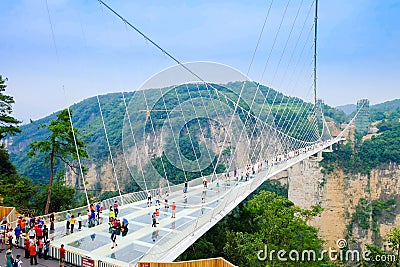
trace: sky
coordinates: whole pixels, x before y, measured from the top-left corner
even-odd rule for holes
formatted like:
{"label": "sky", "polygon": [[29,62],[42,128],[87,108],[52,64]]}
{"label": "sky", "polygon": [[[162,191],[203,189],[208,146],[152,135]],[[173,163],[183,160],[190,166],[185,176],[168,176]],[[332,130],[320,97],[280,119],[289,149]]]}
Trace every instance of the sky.
{"label": "sky", "polygon": [[[92,96],[114,92],[137,90],[149,78],[164,69],[176,65],[173,61],[145,40],[95,0],[68,1],[64,0],[15,0],[3,1],[0,13],[1,36],[0,49],[0,75],[8,78],[6,94],[14,96],[15,102],[13,115],[24,123],[41,118],[72,104]],[[288,94],[312,101],[313,45],[313,0],[253,0],[187,1],[137,0],[133,1],[107,0],[108,4],[172,55],[182,62],[205,61],[216,62],[230,66],[249,76],[251,80],[255,80]],[[317,64],[318,97],[331,106],[353,103],[362,98],[368,98],[372,104],[379,103],[400,97],[400,0],[346,0],[324,1],[319,0]],[[265,18],[266,23],[260,39],[260,34]],[[254,53],[258,38],[259,45]]]}

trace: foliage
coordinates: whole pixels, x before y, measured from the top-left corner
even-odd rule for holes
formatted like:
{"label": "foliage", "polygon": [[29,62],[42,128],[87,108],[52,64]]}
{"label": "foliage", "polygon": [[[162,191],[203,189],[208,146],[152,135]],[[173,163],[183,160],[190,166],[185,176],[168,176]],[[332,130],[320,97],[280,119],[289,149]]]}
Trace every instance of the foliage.
{"label": "foliage", "polygon": [[365,260],[361,257],[362,263],[361,261],[361,266],[365,267],[369,266],[378,267],[386,267],[393,266],[393,262],[392,262],[388,260],[379,260],[381,261],[373,260],[371,259],[390,259],[390,254],[385,251],[384,251],[379,247],[374,245],[368,244],[366,244],[366,249],[371,252],[370,253],[367,257],[371,260],[367,261]]}
{"label": "foliage", "polygon": [[397,262],[399,265],[400,261],[400,228],[395,226],[387,236],[386,240],[389,244],[389,247],[394,251],[392,252],[397,252]]}
{"label": "foliage", "polygon": [[[183,254],[178,259],[183,260],[201,258],[204,254],[208,257],[214,257],[221,256],[225,258],[229,261],[239,266],[265,266],[269,264],[273,266],[287,266],[287,263],[281,262],[275,257],[272,261],[260,261],[257,256],[257,252],[264,249],[264,245],[267,245],[268,251],[284,249],[288,252],[292,250],[296,250],[300,251],[308,249],[312,249],[318,252],[322,249],[323,241],[318,238],[318,233],[317,229],[307,225],[305,221],[296,214],[306,214],[307,212],[295,206],[292,202],[285,198],[270,192],[262,191],[251,199],[235,208],[231,213],[218,223]],[[321,266],[325,262],[318,262],[306,261],[292,263],[298,266]],[[320,209],[316,208],[308,214],[313,216],[320,213]]]}
{"label": "foliage", "polygon": [[358,205],[356,206],[356,210],[352,218],[352,223],[356,223],[359,227],[367,231],[370,227],[371,209],[371,207],[366,199],[362,198],[359,201]]}
{"label": "foliage", "polygon": [[[57,119],[51,121],[47,128],[50,132],[50,134],[45,140],[39,141],[35,140],[29,145],[30,149],[27,154],[32,157],[40,153],[45,154],[44,161],[45,166],[49,162],[50,175],[49,180],[48,195],[44,212],[48,214],[51,203],[52,187],[54,175],[54,167],[58,160],[59,160],[68,165],[73,170],[79,167],[73,165],[73,161],[78,159],[77,151],[82,159],[83,158],[88,157],[84,142],[77,137],[79,133],[77,128],[72,129],[70,121],[71,112],[67,109],[65,109],[57,115]],[[46,127],[45,124],[39,127]]]}
{"label": "foliage", "polygon": [[[70,209],[74,207],[74,201],[75,189],[71,187],[66,186],[63,180],[59,181],[55,181],[52,185],[50,206],[49,207],[49,211],[61,211]],[[38,214],[43,214],[44,210],[43,207],[43,203],[46,203],[48,195],[47,193],[49,185],[41,186],[41,190],[38,192],[37,199],[35,202],[36,208]]]}
{"label": "foliage", "polygon": [[374,136],[370,139],[361,142],[357,137],[354,143],[349,142],[345,145],[335,145],[335,151],[332,153],[328,153],[324,154],[324,159],[321,163],[321,166],[327,169],[331,168],[332,164],[338,165],[340,167],[347,173],[353,173],[351,174],[359,173],[368,175],[372,169],[382,164],[389,163],[389,162],[400,163],[400,122],[391,121],[390,123],[386,122],[379,125],[385,130],[380,135]]}
{"label": "foliage", "polygon": [[38,186],[33,184],[31,180],[25,177],[21,177],[17,174],[13,174],[9,175],[1,174],[0,177],[0,186],[2,189],[3,205],[12,207],[16,207],[18,210],[25,209],[31,209],[35,207],[34,203],[36,200],[36,193],[38,189]]}
{"label": "foliage", "polygon": [[19,121],[11,116],[12,110],[12,106],[15,102],[13,98],[13,97],[4,94],[5,91],[7,86],[5,83],[8,79],[3,79],[2,75],[0,75],[0,141],[8,135],[14,135],[22,131],[16,126],[22,122]]}
{"label": "foliage", "polygon": [[[300,99],[288,97],[268,87],[252,83],[246,83],[240,104],[244,109],[239,108],[237,112],[241,121],[246,123],[247,134],[251,135],[256,124],[253,115],[259,115],[271,123],[276,123],[281,130],[291,130],[292,135],[299,138],[304,138],[303,131],[299,131],[290,126],[297,122],[299,127],[308,128],[310,122],[305,115],[305,111],[313,108],[312,104],[304,102]],[[74,127],[79,128],[82,134],[81,138],[87,145],[87,150],[90,158],[82,162],[86,164],[101,164],[108,160],[109,154],[96,97],[92,97],[72,106],[75,115],[72,119]],[[43,156],[39,156],[30,159],[26,154],[28,144],[35,140],[45,140],[49,135],[49,131],[45,128],[38,129],[39,125],[44,124],[48,125],[52,120],[57,119],[58,112],[47,117],[22,126],[23,133],[12,138],[12,145],[9,149],[12,162],[16,165],[19,173],[31,177],[34,181],[46,183],[50,174],[48,169],[38,168],[44,160]],[[216,107],[218,114],[223,114],[223,104],[232,108],[238,99],[238,93],[243,86],[243,82],[233,82],[227,86],[215,85],[219,93],[204,86],[191,85],[178,87],[176,92],[172,90],[164,95],[165,104],[162,99],[155,102],[153,109],[170,110],[177,108],[178,103],[176,93],[182,102],[200,97],[211,98],[222,103]],[[117,152],[122,151],[122,140],[121,131],[123,127],[125,112],[125,107],[122,100],[122,94],[114,93],[99,97],[101,104],[106,128],[111,147]],[[185,149],[181,151],[190,159],[200,155],[198,150],[203,144],[199,143],[194,152],[190,144],[187,133],[183,133],[178,141]],[[150,114],[151,120],[155,124],[156,130],[164,124],[167,116],[167,112],[154,112]],[[212,122],[204,119],[189,121],[190,132],[198,132],[200,124],[203,129]],[[250,92],[254,92],[259,85],[259,92],[256,96],[253,107],[254,113],[249,116],[244,110],[249,108],[250,101],[254,98]],[[148,97],[154,99],[159,98],[160,90],[148,90]],[[124,93],[128,102],[138,92]],[[146,124],[146,131],[151,133],[150,118]],[[194,105],[202,110],[201,101],[194,101]],[[133,123],[135,133],[142,125]],[[206,138],[210,138],[210,131],[206,130],[204,134]],[[297,103],[292,107],[285,104],[290,102]],[[60,169],[64,167],[60,162],[56,169]],[[174,113],[168,114],[173,122]],[[291,117],[296,121],[283,120]],[[272,106],[266,106],[262,109],[263,103]],[[235,149],[231,148],[231,155]],[[255,135],[260,134],[256,130]]]}
{"label": "foliage", "polygon": [[261,184],[253,193],[252,192],[246,200],[251,199],[262,191],[268,191],[274,193],[278,196],[288,198],[288,190],[287,186],[282,186],[279,181],[275,180],[267,180]]}
{"label": "foliage", "polygon": [[16,170],[14,164],[13,166],[9,159],[9,155],[7,151],[7,150],[4,149],[3,145],[0,145],[0,175],[7,175],[16,174]]}
{"label": "foliage", "polygon": [[386,219],[395,218],[396,199],[383,200],[377,199],[370,202],[362,197],[356,207],[355,212],[352,216],[351,223],[347,226],[348,234],[351,237],[354,225],[358,225],[362,229],[367,230],[371,229],[371,221],[372,223],[372,229],[375,234],[379,236],[379,228],[378,226],[379,220]]}

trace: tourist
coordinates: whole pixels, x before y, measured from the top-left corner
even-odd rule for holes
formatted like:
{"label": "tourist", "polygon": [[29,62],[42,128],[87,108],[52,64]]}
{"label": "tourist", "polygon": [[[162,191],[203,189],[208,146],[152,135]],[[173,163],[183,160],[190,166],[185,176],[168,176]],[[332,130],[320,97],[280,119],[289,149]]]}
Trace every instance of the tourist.
{"label": "tourist", "polygon": [[23,263],[21,259],[21,255],[17,255],[15,260],[14,263],[13,267],[21,267],[22,263]]}
{"label": "tourist", "polygon": [[122,225],[121,229],[122,233],[122,236],[126,236],[128,232],[128,227],[129,223],[127,219],[126,218],[122,218]]}
{"label": "tourist", "polygon": [[152,197],[150,191],[148,191],[147,200],[147,206],[150,207],[152,203]]}
{"label": "tourist", "polygon": [[37,264],[37,248],[34,242],[32,242],[29,247],[30,263],[31,265],[35,264],[33,263],[34,261],[36,266]]}
{"label": "tourist", "polygon": [[4,263],[6,267],[13,267],[13,258],[11,249],[8,249],[6,252],[6,253],[4,257]]}
{"label": "tourist", "polygon": [[76,220],[74,216],[75,215],[71,215],[70,220],[70,225],[71,233],[73,233]]}
{"label": "tourist", "polygon": [[66,252],[66,250],[64,248],[64,244],[61,244],[60,253],[59,267],[64,267]]}
{"label": "tourist", "polygon": [[69,230],[70,228],[70,222],[71,214],[69,210],[66,215],[66,229]]}
{"label": "tourist", "polygon": [[[96,220],[96,214],[95,210],[91,210],[90,213],[91,220],[94,227]],[[98,222],[97,224],[99,224]]]}
{"label": "tourist", "polygon": [[24,244],[25,258],[29,258],[30,257],[29,252],[30,243],[30,239],[25,239]]}
{"label": "tourist", "polygon": [[92,225],[91,213],[88,209],[87,211],[87,215],[88,219],[87,218],[88,225],[87,225],[89,229]]}
{"label": "tourist", "polygon": [[115,221],[113,220],[116,218],[115,213],[112,206],[110,206],[109,218],[109,222]]}
{"label": "tourist", "polygon": [[78,220],[78,230],[81,230],[82,224],[83,219],[82,218],[81,213],[78,213],[77,222]]}
{"label": "tourist", "polygon": [[160,206],[160,199],[159,194],[156,194],[156,199],[155,204],[156,206]]}
{"label": "tourist", "polygon": [[49,238],[48,233],[49,235],[48,229],[46,225],[45,226],[44,224],[42,233],[44,240],[44,241],[48,240],[48,236]]}
{"label": "tourist", "polygon": [[116,217],[117,217],[119,212],[119,207],[118,202],[116,199],[113,205],[115,216]]}
{"label": "tourist", "polygon": [[100,217],[101,219],[100,215],[102,212],[102,207],[100,202],[96,205],[97,219],[99,221],[100,221]]}
{"label": "tourist", "polygon": [[165,211],[168,211],[169,208],[168,201],[169,194],[166,190],[165,195]]}
{"label": "tourist", "polygon": [[156,209],[155,214],[156,212],[156,222],[157,220],[156,224],[159,224],[158,217],[159,219],[160,213],[159,209]]}
{"label": "tourist", "polygon": [[47,260],[48,258],[48,254],[50,247],[50,240],[46,240],[44,245],[43,252],[44,259]]}
{"label": "tourist", "polygon": [[174,201],[171,206],[172,211],[172,215],[171,218],[175,218],[176,214],[176,205]]}
{"label": "tourist", "polygon": [[28,233],[29,239],[34,240],[32,239],[36,238],[36,232],[34,228],[31,228]]}
{"label": "tourist", "polygon": [[203,177],[203,182],[204,188],[207,188],[207,184],[208,182],[206,178],[207,177]]}
{"label": "tourist", "polygon": [[42,238],[39,238],[37,242],[37,243],[39,258],[40,259],[42,258],[43,250],[44,242]]}
{"label": "tourist", "polygon": [[13,243],[12,244],[13,236],[13,232],[12,230],[7,232],[8,246],[9,249],[12,249]]}
{"label": "tourist", "polygon": [[111,249],[113,249],[116,245],[117,247],[116,238],[117,234],[117,230],[116,227],[113,227],[111,233],[111,239],[113,243]]}
{"label": "tourist", "polygon": [[184,203],[187,203],[187,199],[188,187],[188,183],[189,182],[185,181],[183,190],[184,196],[183,195],[184,199]]}
{"label": "tourist", "polygon": [[43,234],[42,225],[35,225],[36,237],[37,239],[41,239],[43,236]]}
{"label": "tourist", "polygon": [[152,217],[152,227],[158,227],[156,226],[157,222],[157,217],[155,212],[153,212]]}
{"label": "tourist", "polygon": [[20,224],[17,224],[16,228],[14,229],[15,237],[16,239],[15,244],[18,246],[20,238],[21,232]]}
{"label": "tourist", "polygon": [[54,212],[55,211],[51,212],[50,217],[50,229],[51,231],[54,230],[54,226],[55,218]]}

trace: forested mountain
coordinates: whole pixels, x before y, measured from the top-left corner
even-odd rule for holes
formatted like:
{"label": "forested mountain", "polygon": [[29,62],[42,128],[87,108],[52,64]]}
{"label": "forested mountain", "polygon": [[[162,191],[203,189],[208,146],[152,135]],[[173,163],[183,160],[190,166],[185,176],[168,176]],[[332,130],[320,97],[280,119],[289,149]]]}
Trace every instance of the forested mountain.
{"label": "forested mountain", "polygon": [[381,120],[387,118],[395,118],[396,114],[400,113],[400,99],[396,99],[394,100],[388,101],[371,106],[371,110],[370,108],[371,114],[371,120],[374,121]]}
{"label": "forested mountain", "polygon": [[[290,125],[297,123],[305,125],[309,123],[306,110],[313,110],[313,105],[305,102],[298,98],[289,97],[265,86],[247,82],[239,105],[245,109],[249,109],[254,98],[254,103],[252,108],[253,116],[261,115],[265,120],[269,115],[278,129],[286,130],[291,129]],[[109,161],[109,153],[96,96],[84,100],[71,106],[74,126],[78,128],[83,135],[82,138],[87,145],[89,159],[84,162],[85,165],[93,165],[97,172],[97,176],[102,176],[101,166]],[[48,178],[47,168],[43,168],[43,157],[29,158],[26,153],[29,144],[34,140],[43,140],[46,136],[46,128],[39,128],[43,124],[47,124],[56,117],[57,112],[42,119],[32,122],[21,127],[22,133],[6,140],[7,148],[10,153],[10,157],[20,174],[31,178],[36,181],[45,182]],[[106,130],[113,155],[122,155],[123,148],[122,137],[126,108],[124,104],[122,93],[112,93],[105,95],[99,96],[99,100],[103,114]],[[193,85],[178,87],[179,98],[182,102],[190,98],[204,97],[206,91],[211,98],[215,98],[233,109],[233,104],[237,99],[238,93],[242,87],[243,82],[234,82],[226,86],[214,85],[220,93],[214,91],[208,92],[206,88],[201,88],[197,85]],[[171,93],[166,87],[163,99],[166,103],[159,100],[154,102],[154,106],[150,107],[155,110],[170,110],[177,106],[176,95]],[[149,118],[146,118],[146,127],[150,130],[150,120],[157,129],[157,122],[162,123],[167,116],[166,112],[149,113]],[[325,114],[341,124],[345,119],[345,113],[325,105],[324,108]],[[141,109],[147,109],[145,103],[135,103],[137,116],[130,114],[133,118],[133,126],[138,128],[142,125],[136,122],[140,119],[144,120],[145,115]],[[156,99],[159,93],[157,88],[146,91],[149,97]],[[127,104],[135,97],[135,92],[123,93]],[[237,112],[242,122],[246,122],[245,111],[239,108]],[[302,138],[300,131],[291,131],[290,135]],[[56,170],[64,172],[64,167],[60,162]],[[259,85],[259,93],[254,97],[254,92]],[[262,104],[269,106],[261,112]],[[122,171],[122,176],[133,175]],[[250,121],[246,125],[251,133]],[[172,112],[169,117],[174,120]],[[180,142],[185,144],[184,137]],[[95,187],[101,190],[101,185]],[[138,90],[137,95],[142,94]],[[125,180],[130,180],[127,176]]]}
{"label": "forested mountain", "polygon": [[338,106],[335,108],[342,111],[347,115],[348,115],[356,111],[357,106],[355,105],[357,104],[348,104],[344,105]]}

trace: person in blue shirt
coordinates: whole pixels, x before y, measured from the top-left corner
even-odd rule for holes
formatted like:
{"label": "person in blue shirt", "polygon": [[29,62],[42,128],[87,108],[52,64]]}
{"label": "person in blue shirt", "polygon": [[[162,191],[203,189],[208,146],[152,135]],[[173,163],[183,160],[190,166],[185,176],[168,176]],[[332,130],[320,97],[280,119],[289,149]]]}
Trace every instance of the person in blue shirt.
{"label": "person in blue shirt", "polygon": [[126,218],[122,218],[122,227],[121,225],[122,236],[126,236],[128,232],[128,225],[129,223],[127,219]]}
{"label": "person in blue shirt", "polygon": [[94,210],[91,210],[91,221],[93,222],[93,226],[94,225],[96,217],[96,214]]}
{"label": "person in blue shirt", "polygon": [[15,236],[16,238],[16,242],[15,242],[18,246],[20,237],[22,231],[18,223],[15,229],[14,230]]}

